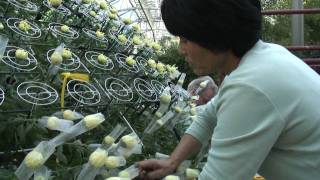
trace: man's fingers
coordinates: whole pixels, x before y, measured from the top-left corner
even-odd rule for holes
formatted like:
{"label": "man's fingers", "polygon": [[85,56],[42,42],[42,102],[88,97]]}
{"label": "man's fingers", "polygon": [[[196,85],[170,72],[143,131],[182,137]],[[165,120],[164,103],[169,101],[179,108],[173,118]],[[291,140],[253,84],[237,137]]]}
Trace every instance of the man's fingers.
{"label": "man's fingers", "polygon": [[141,170],[151,170],[156,168],[157,166],[157,160],[144,160],[146,161],[142,161],[137,164],[138,168]]}
{"label": "man's fingers", "polygon": [[152,171],[147,173],[146,177],[148,178],[146,179],[160,179],[164,177],[166,175],[164,171],[162,170],[164,169],[157,169],[159,170]]}

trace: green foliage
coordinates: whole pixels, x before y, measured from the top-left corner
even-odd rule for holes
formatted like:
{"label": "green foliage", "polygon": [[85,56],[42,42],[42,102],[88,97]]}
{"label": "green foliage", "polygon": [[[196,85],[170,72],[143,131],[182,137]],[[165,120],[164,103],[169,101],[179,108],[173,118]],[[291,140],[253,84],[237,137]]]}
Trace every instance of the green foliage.
{"label": "green foliage", "polygon": [[[291,23],[292,15],[274,15],[272,16],[263,16],[263,20],[262,39],[266,40],[266,41],[278,43],[284,45],[291,45],[292,30]],[[305,40],[305,44],[311,45],[313,44],[317,45],[320,41],[320,22],[319,24],[320,18],[320,14],[306,14],[304,16]],[[274,1],[270,0],[263,4],[263,10],[271,10],[278,9],[276,10],[287,9],[292,9],[292,0],[282,0]],[[315,8],[320,8],[320,0],[304,0],[304,9]]]}

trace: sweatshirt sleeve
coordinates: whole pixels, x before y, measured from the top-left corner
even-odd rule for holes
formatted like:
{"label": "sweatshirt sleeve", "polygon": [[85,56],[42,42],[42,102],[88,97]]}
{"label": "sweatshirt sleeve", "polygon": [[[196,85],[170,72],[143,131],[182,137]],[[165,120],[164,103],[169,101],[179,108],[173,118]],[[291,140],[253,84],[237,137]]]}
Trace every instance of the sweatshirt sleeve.
{"label": "sweatshirt sleeve", "polygon": [[[206,165],[200,176],[200,179],[226,179],[230,180],[251,179],[258,170],[258,169],[279,137],[285,124],[276,107],[274,106],[266,95],[258,89],[250,85],[233,83],[233,84],[225,86],[221,91],[219,100],[216,105],[217,124],[215,127],[211,142],[212,147],[209,153],[208,160]],[[206,130],[205,126],[201,123],[201,127]]]}
{"label": "sweatshirt sleeve", "polygon": [[186,133],[192,136],[202,143],[206,143],[212,136],[213,130],[216,124],[215,105],[215,101],[213,98],[212,100],[205,105],[204,105],[197,107],[197,118],[191,125],[187,130]]}

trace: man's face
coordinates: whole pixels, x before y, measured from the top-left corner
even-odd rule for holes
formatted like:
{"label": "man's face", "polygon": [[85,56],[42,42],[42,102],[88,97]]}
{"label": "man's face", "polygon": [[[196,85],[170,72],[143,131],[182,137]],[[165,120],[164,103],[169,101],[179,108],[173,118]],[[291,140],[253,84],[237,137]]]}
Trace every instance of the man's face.
{"label": "man's face", "polygon": [[225,52],[214,53],[214,52],[200,46],[199,45],[184,38],[180,37],[180,51],[183,56],[185,56],[186,61],[192,69],[195,74],[201,76],[210,74],[217,71],[221,71],[221,70],[225,64],[225,62],[227,57],[227,53]]}

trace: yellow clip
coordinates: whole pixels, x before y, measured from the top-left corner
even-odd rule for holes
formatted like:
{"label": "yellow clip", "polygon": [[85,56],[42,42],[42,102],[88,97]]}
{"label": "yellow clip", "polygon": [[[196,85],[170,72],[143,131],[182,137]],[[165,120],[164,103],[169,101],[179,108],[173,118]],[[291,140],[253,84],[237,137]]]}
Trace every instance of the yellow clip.
{"label": "yellow clip", "polygon": [[255,175],[253,179],[254,180],[265,180],[265,178],[259,175]]}
{"label": "yellow clip", "polygon": [[61,75],[63,79],[63,81],[61,93],[61,108],[64,108],[64,99],[66,84],[68,79],[72,79],[77,80],[88,82],[89,80],[89,75],[87,74],[76,73],[64,72],[65,73],[61,73]]}

